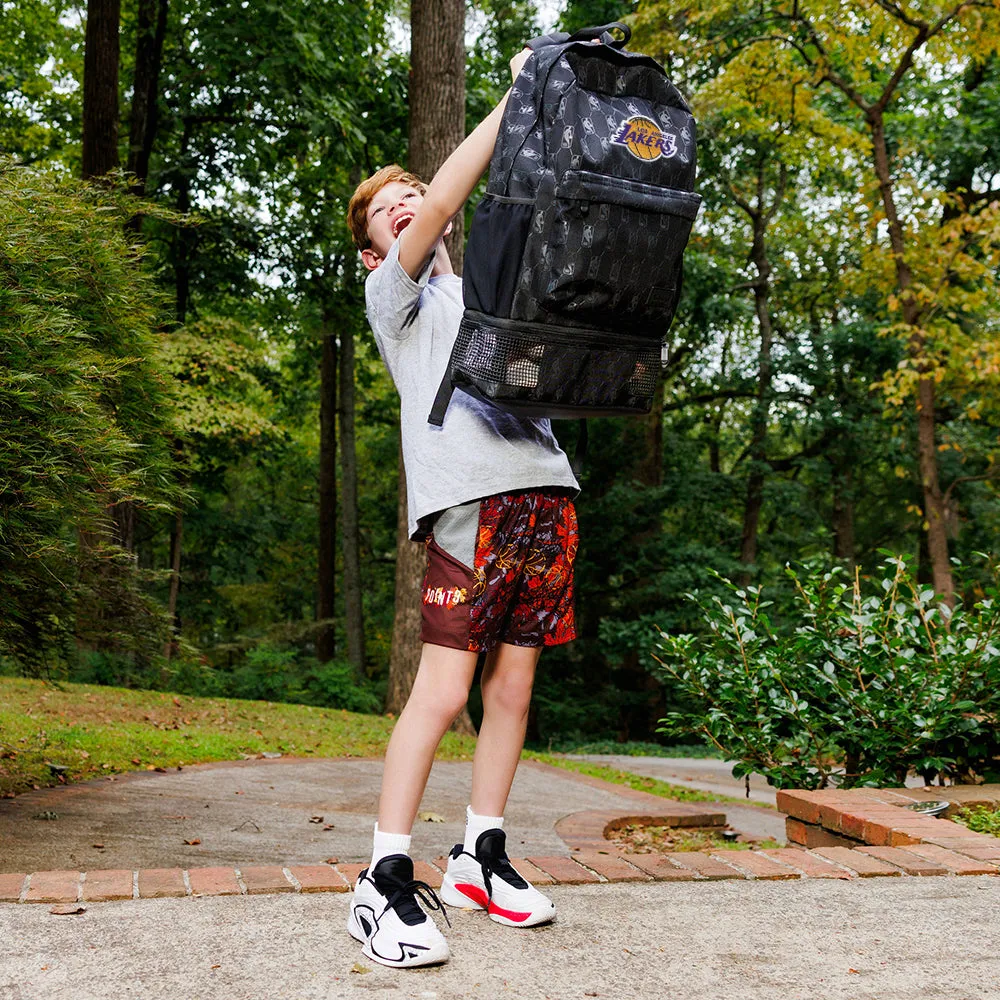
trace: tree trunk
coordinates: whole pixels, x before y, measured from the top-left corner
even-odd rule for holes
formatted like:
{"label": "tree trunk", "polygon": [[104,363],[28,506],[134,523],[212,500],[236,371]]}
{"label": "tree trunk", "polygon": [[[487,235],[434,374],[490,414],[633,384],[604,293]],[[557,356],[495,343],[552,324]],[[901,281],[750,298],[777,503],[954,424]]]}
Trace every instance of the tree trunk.
{"label": "tree trunk", "polygon": [[119,44],[120,0],[88,0],[84,65],[82,133],[82,175],[84,179],[101,177],[119,165],[118,144],[119,102],[118,89],[120,48]]}
{"label": "tree trunk", "polygon": [[766,467],[768,431],[772,390],[772,352],[773,330],[769,307],[769,277],[772,269],[767,256],[765,237],[769,215],[759,208],[753,217],[754,233],[751,256],[758,276],[754,286],[755,305],[760,335],[757,402],[751,420],[750,465],[746,495],[739,562],[746,568],[739,574],[739,584],[745,587],[750,583],[752,574],[749,568],[757,562],[759,518],[762,506]]}
{"label": "tree trunk", "polygon": [[[409,94],[409,169],[428,182],[447,157],[461,142],[465,135],[465,0],[411,0],[411,64]],[[464,249],[464,216],[460,211],[453,221],[453,230],[446,243],[455,272],[461,275]]]}
{"label": "tree trunk", "polygon": [[912,275],[905,257],[905,236],[895,203],[883,117],[880,110],[872,107],[867,115],[872,137],[874,166],[882,198],[896,271],[897,286],[904,321],[911,330],[907,350],[921,375],[917,385],[918,454],[928,555],[930,559],[934,590],[951,607],[955,600],[953,580],[948,551],[947,522],[944,498],[940,486],[936,440],[935,388],[923,358],[925,343],[920,327],[920,307],[911,289]]}
{"label": "tree trunk", "polygon": [[[135,178],[131,190],[138,195],[143,195],[158,122],[159,80],[167,19],[168,0],[139,0],[137,15],[137,36],[127,169]],[[130,229],[137,230],[142,216],[137,216],[129,222]]]}
{"label": "tree trunk", "polygon": [[[411,67],[409,93],[409,169],[428,182],[450,153],[461,143],[465,133],[465,51],[464,47],[465,5],[463,0],[411,0]],[[426,561],[424,547],[408,539],[405,477],[401,455],[399,463],[399,502],[397,514],[397,551],[395,612],[386,705],[387,711],[399,713],[405,703],[420,663],[420,592]],[[446,244],[456,273],[461,273],[464,227],[461,211],[455,218],[453,231]],[[466,708],[451,727],[458,732],[475,732]]]}
{"label": "tree trunk", "polygon": [[348,659],[360,677],[365,675],[365,641],[360,558],[357,463],[355,425],[354,346],[354,330],[346,324],[341,336],[339,367],[340,443],[343,500],[342,513],[343,585]]}
{"label": "tree trunk", "polygon": [[[175,310],[177,323],[181,325],[185,324],[190,298],[190,246],[191,240],[188,227],[182,225],[177,227],[175,233]],[[178,161],[180,167],[177,183],[178,190],[176,206],[177,212],[184,213],[190,212],[190,176],[188,158],[190,138],[190,125],[185,121],[180,142]]]}
{"label": "tree trunk", "polygon": [[841,469],[835,469],[833,477],[833,512],[834,554],[837,559],[844,560],[853,570],[854,564],[855,536],[854,526],[853,473],[849,465]]}
{"label": "tree trunk", "polygon": [[650,413],[642,418],[642,455],[636,471],[638,480],[644,485],[654,487],[662,486],[663,477],[663,428],[665,384],[661,378],[654,396]]}
{"label": "tree trunk", "polygon": [[177,610],[180,576],[183,530],[183,511],[177,510],[170,538],[170,562],[171,574],[167,609],[172,624],[173,636],[164,646],[163,655],[169,660],[177,645],[177,640],[180,634],[181,623]]}
{"label": "tree trunk", "polygon": [[408,538],[405,470],[401,450],[398,461],[399,491],[399,503],[397,511],[397,547],[395,581],[395,610],[385,711],[399,715],[407,700],[418,668],[421,649],[421,586],[426,563],[426,553],[423,545]]}
{"label": "tree trunk", "polygon": [[329,622],[318,629],[315,654],[320,662],[327,662],[335,656],[335,628],[331,621],[335,617],[337,544],[336,537],[337,500],[336,463],[337,375],[337,338],[329,329],[329,320],[324,317],[324,334],[322,344],[321,377],[319,495],[319,539],[317,593],[317,620]]}

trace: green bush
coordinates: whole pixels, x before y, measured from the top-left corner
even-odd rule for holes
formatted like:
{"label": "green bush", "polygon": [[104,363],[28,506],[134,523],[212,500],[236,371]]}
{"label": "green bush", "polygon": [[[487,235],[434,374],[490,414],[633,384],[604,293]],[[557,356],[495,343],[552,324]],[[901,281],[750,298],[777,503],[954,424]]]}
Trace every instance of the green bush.
{"label": "green bush", "polygon": [[975,832],[989,834],[995,836],[1000,836],[1000,809],[993,808],[983,805],[964,807],[952,819]]}
{"label": "green bush", "polygon": [[787,569],[796,590],[801,624],[784,633],[771,624],[760,588],[729,586],[729,598],[689,596],[700,608],[707,630],[702,636],[661,634],[659,661],[667,680],[683,694],[683,705],[663,719],[661,731],[675,736],[700,734],[737,763],[733,775],[761,773],[776,787],[899,786],[912,771],[929,780],[969,781],[993,768],[1000,749],[997,724],[1000,707],[1000,612],[995,581],[970,610],[936,604],[932,590],[920,587],[902,557],[888,559],[874,580],[848,582],[840,569],[803,578]]}
{"label": "green bush", "polygon": [[169,634],[169,621],[147,594],[147,582],[132,560],[116,543],[112,513],[118,505],[145,512],[168,513],[182,496],[173,479],[171,386],[158,367],[159,325],[167,310],[144,246],[129,235],[125,224],[137,210],[169,216],[128,196],[124,184],[85,184],[44,168],[18,166],[0,156],[0,428],[0,652],[18,661],[25,674],[57,674],[77,646],[117,651],[148,661]]}
{"label": "green bush", "polygon": [[376,685],[366,678],[359,678],[351,665],[345,661],[335,660],[321,664],[315,658],[303,655],[296,647],[268,642],[262,642],[248,651],[239,666],[230,673],[218,672],[224,693],[232,697],[260,700],[308,704],[366,713],[382,713],[383,694]]}
{"label": "green bush", "polygon": [[281,648],[263,643],[248,651],[242,664],[227,677],[226,689],[229,696],[244,699],[272,701],[299,701],[298,673],[295,650]]}
{"label": "green bush", "polygon": [[306,700],[312,704],[339,708],[354,712],[380,714],[382,710],[383,696],[376,686],[367,680],[360,680],[351,664],[345,661],[334,660],[324,664],[318,664],[307,674],[305,684]]}

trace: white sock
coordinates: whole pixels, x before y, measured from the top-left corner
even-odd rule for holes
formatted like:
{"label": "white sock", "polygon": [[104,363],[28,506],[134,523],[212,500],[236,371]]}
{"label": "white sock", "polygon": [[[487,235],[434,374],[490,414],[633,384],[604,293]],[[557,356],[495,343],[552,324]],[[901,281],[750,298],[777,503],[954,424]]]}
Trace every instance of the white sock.
{"label": "white sock", "polygon": [[496,828],[502,828],[503,822],[503,816],[495,817],[481,816],[473,812],[470,804],[467,808],[467,821],[463,849],[467,853],[475,855],[477,839],[485,831]]}
{"label": "white sock", "polygon": [[370,869],[374,867],[382,858],[394,854],[409,854],[412,837],[408,834],[394,834],[380,831],[376,821],[374,830],[373,847],[373,852]]}

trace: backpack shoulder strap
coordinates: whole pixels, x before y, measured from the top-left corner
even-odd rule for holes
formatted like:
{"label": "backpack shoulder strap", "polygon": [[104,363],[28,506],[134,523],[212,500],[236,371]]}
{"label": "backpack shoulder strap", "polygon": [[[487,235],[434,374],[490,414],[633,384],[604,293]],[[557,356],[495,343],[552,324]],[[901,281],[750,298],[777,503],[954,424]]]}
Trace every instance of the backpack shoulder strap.
{"label": "backpack shoulder strap", "polygon": [[428,423],[439,427],[443,426],[444,418],[454,392],[454,385],[452,379],[452,366],[450,359],[434,399],[428,418]]}

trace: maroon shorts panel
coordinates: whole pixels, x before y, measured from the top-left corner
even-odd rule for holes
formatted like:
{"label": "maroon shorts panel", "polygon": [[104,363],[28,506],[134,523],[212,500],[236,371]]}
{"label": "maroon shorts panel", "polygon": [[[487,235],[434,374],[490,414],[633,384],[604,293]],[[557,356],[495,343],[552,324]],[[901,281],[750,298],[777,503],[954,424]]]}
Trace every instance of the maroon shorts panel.
{"label": "maroon shorts panel", "polygon": [[470,612],[474,583],[474,571],[437,545],[432,536],[427,539],[427,567],[422,588],[422,610],[421,641],[463,650],[469,650]]}
{"label": "maroon shorts panel", "polygon": [[533,647],[562,644],[575,638],[573,566],[579,542],[575,506],[563,493],[531,492],[491,496],[481,501],[474,569],[464,565],[428,538],[428,566],[422,591],[422,641],[476,652],[488,650],[500,642]]}

